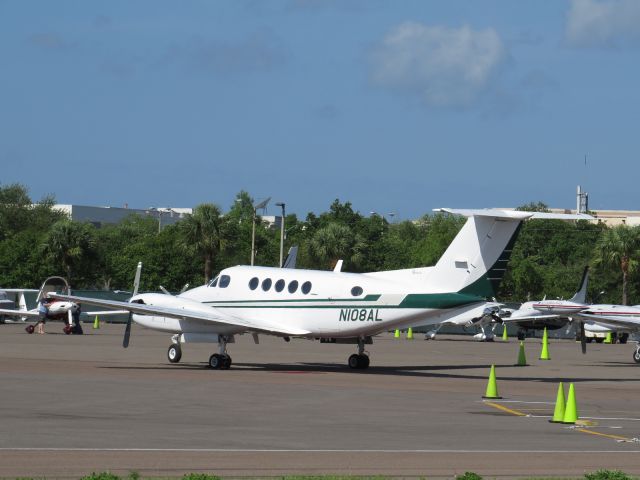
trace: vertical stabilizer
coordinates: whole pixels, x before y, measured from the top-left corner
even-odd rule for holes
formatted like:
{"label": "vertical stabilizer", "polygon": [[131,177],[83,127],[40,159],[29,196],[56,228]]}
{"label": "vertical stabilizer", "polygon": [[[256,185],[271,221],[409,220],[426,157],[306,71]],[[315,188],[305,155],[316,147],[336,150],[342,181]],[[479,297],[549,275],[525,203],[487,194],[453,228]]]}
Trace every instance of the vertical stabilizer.
{"label": "vertical stabilizer", "polygon": [[521,219],[516,219],[482,215],[471,215],[468,220],[435,266],[431,277],[438,290],[449,292],[460,292],[485,297],[491,297],[495,296],[500,282],[505,274],[510,255],[521,224]]}
{"label": "vertical stabilizer", "polygon": [[579,289],[575,294],[569,301],[583,304],[586,303],[586,297],[588,285],[589,271],[589,266],[585,267]]}

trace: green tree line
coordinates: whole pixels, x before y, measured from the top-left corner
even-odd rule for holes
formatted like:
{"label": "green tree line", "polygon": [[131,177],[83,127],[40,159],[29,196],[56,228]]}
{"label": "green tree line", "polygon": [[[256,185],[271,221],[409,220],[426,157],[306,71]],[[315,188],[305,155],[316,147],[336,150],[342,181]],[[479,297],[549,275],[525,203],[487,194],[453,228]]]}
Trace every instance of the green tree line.
{"label": "green tree line", "polygon": [[[160,285],[177,292],[184,284],[201,285],[225,267],[250,263],[254,201],[246,191],[239,192],[226,210],[216,204],[202,204],[182,220],[159,231],[157,220],[133,215],[118,224],[96,227],[89,223],[71,221],[63,214],[52,209],[54,198],[49,196],[33,203],[24,185],[0,185],[0,286],[35,288],[49,275],[66,276],[73,288],[130,289],[137,261],[144,263],[141,285],[142,290],[157,290]],[[592,266],[589,297],[599,303],[640,303],[640,278],[637,267],[640,256],[640,229],[623,226],[613,228],[584,221],[539,220],[524,223],[498,294],[499,301],[522,301],[539,298],[567,298],[575,292],[585,266]],[[303,220],[292,214],[286,217],[285,249],[293,245],[299,245],[298,268],[331,269],[340,258],[344,261],[343,271],[360,272],[399,269],[434,265],[465,222],[465,218],[444,214],[426,214],[417,220],[391,223],[380,215],[364,216],[353,209],[350,203],[336,200],[320,215],[309,213]],[[256,232],[256,265],[277,266],[279,261],[280,230],[266,225],[259,217]],[[544,203],[532,203],[520,207],[526,210],[546,210]]]}

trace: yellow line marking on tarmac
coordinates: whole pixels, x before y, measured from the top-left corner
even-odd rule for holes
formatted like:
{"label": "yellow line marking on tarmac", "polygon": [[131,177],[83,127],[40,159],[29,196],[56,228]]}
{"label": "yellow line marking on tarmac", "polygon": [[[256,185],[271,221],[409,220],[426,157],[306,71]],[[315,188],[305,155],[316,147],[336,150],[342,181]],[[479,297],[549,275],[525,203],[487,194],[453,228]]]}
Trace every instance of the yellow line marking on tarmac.
{"label": "yellow line marking on tarmac", "polygon": [[516,416],[527,416],[529,415],[525,413],[517,410],[511,409],[502,405],[492,402],[485,401],[484,403],[498,409]]}
{"label": "yellow line marking on tarmac", "polygon": [[[639,440],[635,438],[631,438],[618,435],[602,433],[584,428],[586,426],[593,427],[598,426],[597,422],[586,420],[578,420],[575,426],[571,427],[573,429],[579,432],[612,439],[621,442],[638,442]],[[484,401],[483,403],[502,411],[517,416],[531,417],[531,415],[517,410],[506,407],[503,405],[489,401]]]}
{"label": "yellow line marking on tarmac", "polygon": [[574,430],[581,432],[593,435],[600,436],[613,439],[619,441],[629,442],[633,442],[635,440],[634,439],[617,435],[609,434],[598,432],[584,428],[577,428]]}

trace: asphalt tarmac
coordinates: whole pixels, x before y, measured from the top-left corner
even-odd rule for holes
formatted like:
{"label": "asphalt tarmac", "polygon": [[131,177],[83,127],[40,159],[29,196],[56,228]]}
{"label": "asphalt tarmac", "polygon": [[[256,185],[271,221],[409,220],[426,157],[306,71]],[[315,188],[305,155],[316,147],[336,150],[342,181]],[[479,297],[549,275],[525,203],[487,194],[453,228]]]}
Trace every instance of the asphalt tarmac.
{"label": "asphalt tarmac", "polygon": [[[640,476],[640,367],[631,360],[635,345],[589,345],[589,353],[583,356],[577,343],[567,340],[551,340],[549,361],[538,360],[541,348],[539,338],[525,341],[528,367],[517,367],[518,341],[479,343],[466,336],[441,336],[434,341],[394,339],[392,335],[379,336],[368,348],[372,367],[361,372],[348,369],[345,362],[356,346],[261,337],[258,346],[248,334],[228,346],[234,363],[228,372],[206,368],[213,344],[186,344],[180,364],[169,364],[166,357],[170,336],[133,326],[130,348],[121,349],[123,325],[107,325],[96,331],[86,326],[86,336],[63,336],[60,324],[47,323],[47,335],[27,335],[22,325],[0,325],[0,477],[78,478],[91,472],[109,470],[123,476],[134,470],[144,476],[180,476],[186,472],[206,472],[227,476],[271,476],[289,474],[335,474],[449,477],[472,470],[486,477],[577,476],[602,468],[617,469]],[[574,382],[582,425],[575,426],[550,423],[559,382]],[[500,400],[483,401],[490,365],[495,363]]]}

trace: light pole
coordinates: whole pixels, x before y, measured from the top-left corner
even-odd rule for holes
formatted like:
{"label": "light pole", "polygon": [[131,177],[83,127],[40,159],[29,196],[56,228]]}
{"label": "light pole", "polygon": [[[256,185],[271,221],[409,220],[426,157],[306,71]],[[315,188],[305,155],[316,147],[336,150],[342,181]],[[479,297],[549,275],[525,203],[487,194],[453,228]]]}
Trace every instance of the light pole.
{"label": "light pole", "polygon": [[285,229],[285,202],[279,202],[274,205],[281,207],[282,211],[280,234],[281,238],[280,239],[280,254],[279,267],[282,268],[283,266],[284,241]]}
{"label": "light pole", "polygon": [[255,231],[257,215],[257,210],[265,208],[269,201],[270,201],[271,197],[268,197],[267,199],[253,206],[252,238],[251,255],[251,266],[255,265],[254,264],[255,258]]}

